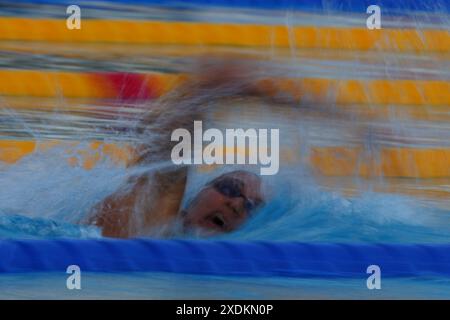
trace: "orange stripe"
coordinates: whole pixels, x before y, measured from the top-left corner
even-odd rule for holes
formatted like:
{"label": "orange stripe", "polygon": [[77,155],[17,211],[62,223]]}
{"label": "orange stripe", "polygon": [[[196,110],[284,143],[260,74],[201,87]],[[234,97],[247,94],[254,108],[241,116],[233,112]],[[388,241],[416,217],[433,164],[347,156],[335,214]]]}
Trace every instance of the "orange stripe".
{"label": "orange stripe", "polygon": [[68,142],[69,141],[50,140],[38,142],[31,140],[0,140],[0,161],[10,164],[15,163],[25,157],[30,155],[37,150],[44,151],[57,146],[64,147],[66,152],[70,156],[68,159],[70,165],[79,165],[86,169],[92,169],[98,161],[108,158],[118,165],[126,165],[129,161],[132,154],[132,150],[130,146],[121,146],[111,143],[105,143],[97,141],[90,142],[87,148],[79,148],[79,142],[74,141]]}
{"label": "orange stripe", "polygon": [[361,148],[331,147],[324,148],[314,147],[311,151],[310,162],[317,171],[322,174],[328,176],[362,176],[367,177],[374,176],[397,177],[422,178],[429,178],[450,177],[450,149],[439,149],[387,148],[383,149],[377,154],[365,154]]}
{"label": "orange stripe", "polygon": [[[429,178],[450,177],[450,149],[441,149],[387,148],[383,149],[377,154],[365,154],[362,148],[342,147],[313,147],[307,162],[319,173],[326,176],[359,176],[368,177],[375,176],[421,178]],[[72,165],[81,165],[87,169],[91,169],[100,159],[109,158],[118,164],[125,165],[131,160],[133,149],[130,145],[120,145],[95,141],[91,142],[87,148],[79,148],[79,142],[66,142],[54,140],[36,143],[35,141],[0,140],[0,161],[13,164],[22,158],[32,154],[38,145],[40,150],[45,150],[57,145],[65,147],[69,154],[76,154],[70,159]],[[298,157],[289,150],[281,150],[281,161],[285,163],[291,163],[299,161]],[[82,163],[78,163],[78,159],[82,159]]]}
{"label": "orange stripe", "polygon": [[[259,85],[264,92],[274,95],[282,93],[287,93],[298,99],[320,103],[396,105],[425,105],[429,106],[450,105],[450,82],[434,80],[359,80],[337,79],[301,78],[297,79],[268,79],[260,81]],[[96,73],[49,72],[25,70],[0,70],[0,94],[14,96],[64,97],[83,98],[117,98],[120,93],[114,87],[107,74]],[[150,92],[154,92],[155,96],[163,94],[187,79],[184,74],[149,74],[144,77]]]}
{"label": "orange stripe", "polygon": [[221,45],[265,47],[324,48],[355,50],[384,50],[422,52],[448,52],[450,47],[450,37],[447,30],[415,29],[392,29],[370,30],[366,28],[343,28],[304,26],[267,25],[160,21],[110,20],[86,19],[82,21],[80,30],[67,30],[65,19],[37,19],[1,17],[0,22],[0,40],[37,41],[94,42],[174,45]]}
{"label": "orange stripe", "polygon": [[[109,79],[108,74],[94,73],[58,72],[47,72],[32,70],[0,70],[0,94],[4,95],[17,96],[54,97],[95,98],[116,98],[119,93]],[[176,76],[160,74],[150,76],[152,80],[157,79],[159,83],[158,93],[160,94],[169,88],[171,83],[176,84]],[[155,84],[150,82],[149,86]]]}
{"label": "orange stripe", "polygon": [[0,161],[12,164],[18,161],[22,158],[33,153],[35,149],[36,143],[35,141],[31,141],[9,140],[0,140]]}

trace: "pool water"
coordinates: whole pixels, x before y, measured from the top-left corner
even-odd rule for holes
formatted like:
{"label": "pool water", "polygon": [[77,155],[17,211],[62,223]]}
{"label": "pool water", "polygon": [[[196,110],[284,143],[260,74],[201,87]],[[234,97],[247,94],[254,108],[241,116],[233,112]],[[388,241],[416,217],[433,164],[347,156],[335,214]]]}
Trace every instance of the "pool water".
{"label": "pool water", "polygon": [[386,279],[381,281],[381,290],[367,290],[366,279],[327,279],[265,278],[221,277],[202,276],[156,273],[81,273],[81,290],[67,290],[66,281],[68,275],[63,273],[17,274],[2,275],[0,299],[7,299],[218,299],[222,300],[229,299],[449,299],[449,279],[435,278],[418,278]]}

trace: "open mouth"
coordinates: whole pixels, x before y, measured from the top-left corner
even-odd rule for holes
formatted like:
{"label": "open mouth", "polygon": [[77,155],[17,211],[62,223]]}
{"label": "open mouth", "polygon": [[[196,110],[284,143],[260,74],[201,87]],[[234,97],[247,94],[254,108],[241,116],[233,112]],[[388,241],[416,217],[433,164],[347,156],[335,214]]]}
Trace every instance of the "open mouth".
{"label": "open mouth", "polygon": [[211,216],[210,220],[213,224],[221,229],[223,229],[224,228],[226,223],[224,218],[221,212],[216,212]]}

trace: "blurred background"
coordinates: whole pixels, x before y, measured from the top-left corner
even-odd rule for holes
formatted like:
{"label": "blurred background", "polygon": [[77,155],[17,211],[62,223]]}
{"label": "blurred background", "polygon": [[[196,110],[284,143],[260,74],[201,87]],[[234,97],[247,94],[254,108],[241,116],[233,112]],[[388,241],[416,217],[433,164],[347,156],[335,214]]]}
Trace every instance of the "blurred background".
{"label": "blurred background", "polygon": [[[183,83],[196,64],[207,57],[235,59],[248,66],[255,81],[271,95],[292,99],[293,107],[262,118],[258,109],[239,110],[239,116],[223,110],[212,115],[219,122],[247,125],[263,121],[284,129],[290,134],[281,137],[282,171],[270,182],[275,191],[274,200],[242,230],[222,237],[229,239],[361,242],[450,242],[450,67],[449,2],[445,0],[358,1],[319,0],[303,1],[214,0],[170,1],[142,0],[130,1],[22,0],[0,2],[0,185],[0,238],[99,237],[98,230],[77,224],[92,205],[114,190],[134,172],[125,168],[131,151],[140,140],[133,129],[151,103]],[[229,287],[243,290],[243,297],[298,297],[297,285],[315,287],[313,283],[291,284],[274,281],[270,290],[261,291],[261,284],[237,281]],[[367,7],[377,3],[381,10],[381,29],[369,29]],[[158,293],[183,295],[176,290],[163,290],[172,282],[156,275],[150,284],[164,289]],[[74,11],[66,10],[71,4],[80,7],[80,29],[69,29]],[[426,283],[425,294],[448,298],[440,285]],[[322,282],[314,295],[322,296],[326,290],[338,298],[340,290]],[[200,279],[187,280],[184,293],[198,292]],[[394,296],[405,296],[411,283],[400,282]],[[223,282],[216,280],[205,285],[219,296],[214,287]]]}

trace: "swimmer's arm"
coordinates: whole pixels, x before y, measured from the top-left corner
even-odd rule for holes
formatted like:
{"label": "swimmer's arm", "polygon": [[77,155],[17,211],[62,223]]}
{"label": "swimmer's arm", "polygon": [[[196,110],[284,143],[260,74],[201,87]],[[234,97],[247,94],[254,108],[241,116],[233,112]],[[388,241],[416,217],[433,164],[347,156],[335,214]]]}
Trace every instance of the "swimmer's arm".
{"label": "swimmer's arm", "polygon": [[[140,235],[152,228],[168,223],[177,216],[184,192],[186,181],[187,167],[172,167],[153,172],[150,179],[146,174],[133,178],[128,182],[126,187],[119,190],[106,198],[93,208],[88,223],[96,225],[102,228],[102,235],[110,237],[128,237]],[[138,133],[146,142],[137,147],[128,166],[142,166],[148,164],[168,163],[171,167],[170,159],[171,150],[175,142],[171,142],[171,132],[177,128],[187,128],[193,125],[193,120],[201,118],[194,110],[187,108],[182,110],[182,103],[175,103],[175,107],[171,111],[164,107],[164,103],[160,103],[152,107],[141,123]],[[148,137],[145,136],[148,129]]]}
{"label": "swimmer's arm", "polygon": [[[240,75],[244,73],[242,66],[238,68],[226,64],[218,69],[210,69],[187,82],[172,93],[152,104],[149,108],[147,113],[139,124],[136,132],[143,142],[135,151],[130,166],[170,162],[170,153],[176,142],[171,141],[171,133],[178,128],[183,128],[193,132],[193,120],[204,120],[205,112],[215,104],[210,103],[212,99],[226,99],[230,94],[242,98],[265,95],[240,80]],[[137,179],[127,191],[120,190],[108,197],[94,208],[95,213],[93,223],[102,227],[104,236],[121,237],[137,236],[141,231],[165,222],[168,218],[172,218],[178,213],[186,182],[187,167],[173,169],[157,172],[155,180],[151,183],[142,176]]]}
{"label": "swimmer's arm", "polygon": [[102,236],[125,238],[142,235],[146,235],[152,229],[170,223],[176,218],[184,192],[186,180],[186,175],[185,170],[178,170],[167,172],[159,172],[152,175],[145,175],[131,178],[126,185],[106,198],[94,207],[87,222],[102,228]]}

